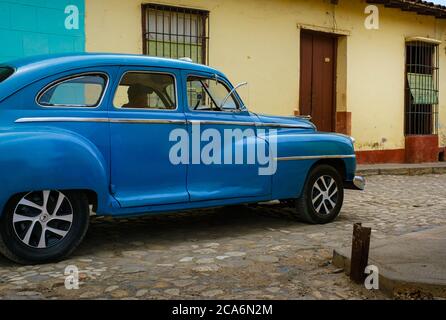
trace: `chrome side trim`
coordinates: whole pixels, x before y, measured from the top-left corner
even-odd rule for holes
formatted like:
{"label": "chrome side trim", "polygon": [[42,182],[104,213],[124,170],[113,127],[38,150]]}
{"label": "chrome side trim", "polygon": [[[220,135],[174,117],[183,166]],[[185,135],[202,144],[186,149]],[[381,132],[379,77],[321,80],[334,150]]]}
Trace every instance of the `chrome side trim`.
{"label": "chrome side trim", "polygon": [[113,119],[103,118],[93,118],[71,117],[38,117],[34,118],[21,118],[16,120],[15,123],[31,123],[54,122],[84,122],[107,123],[118,123],[141,124],[186,124],[186,120],[181,120],[145,119],[135,119],[117,118]]}
{"label": "chrome side trim", "polygon": [[287,124],[269,123],[258,123],[257,126],[259,127],[263,127],[280,128],[287,128],[304,129],[309,129],[309,127],[307,126],[299,125]]}
{"label": "chrome side trim", "polygon": [[248,122],[228,121],[223,121],[203,120],[187,120],[188,124],[197,125],[197,124],[202,125],[229,125],[248,126],[254,126],[257,124],[254,122]]}
{"label": "chrome side trim", "polygon": [[109,122],[109,118],[92,118],[72,117],[34,117],[30,118],[20,118],[15,121],[15,123],[30,123],[49,122]]}
{"label": "chrome side trim", "polygon": [[208,125],[229,125],[257,127],[265,127],[288,128],[300,128],[304,129],[308,127],[297,125],[266,124],[260,124],[253,122],[231,121],[196,120],[186,120],[152,119],[140,119],[118,118],[95,118],[73,117],[32,117],[28,118],[18,118],[15,123],[47,122],[99,122],[122,123],[145,124],[177,124]]}
{"label": "chrome side trim", "polygon": [[277,128],[293,128],[308,129],[308,127],[307,126],[288,124],[266,123],[251,122],[235,121],[228,121],[208,120],[188,120],[188,123],[196,125],[196,124],[205,125],[227,125],[248,126],[262,127]]}
{"label": "chrome side trim", "polygon": [[283,157],[277,158],[274,160],[279,161],[300,161],[305,160],[324,159],[339,159],[356,158],[356,155],[322,155],[318,156],[303,156]]}
{"label": "chrome side trim", "polygon": [[138,124],[187,124],[186,120],[182,120],[156,119],[134,119],[116,118],[112,118],[108,121],[111,123],[117,123]]}

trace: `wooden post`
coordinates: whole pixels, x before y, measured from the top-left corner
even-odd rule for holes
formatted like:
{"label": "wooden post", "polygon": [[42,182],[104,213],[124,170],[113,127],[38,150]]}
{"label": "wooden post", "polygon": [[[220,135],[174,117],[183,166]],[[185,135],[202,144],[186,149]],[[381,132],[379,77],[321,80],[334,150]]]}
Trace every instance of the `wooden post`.
{"label": "wooden post", "polygon": [[365,270],[368,265],[369,250],[370,244],[371,228],[364,228],[360,222],[354,225],[352,245],[351,262],[350,279],[355,282],[359,284],[363,283],[366,277]]}

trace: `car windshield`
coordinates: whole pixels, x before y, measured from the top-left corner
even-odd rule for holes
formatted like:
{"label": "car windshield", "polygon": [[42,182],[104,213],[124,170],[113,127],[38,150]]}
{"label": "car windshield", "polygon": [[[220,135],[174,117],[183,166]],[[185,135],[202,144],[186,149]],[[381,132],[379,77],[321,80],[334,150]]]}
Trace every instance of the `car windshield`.
{"label": "car windshield", "polygon": [[9,67],[0,67],[0,82],[2,82],[8,78],[14,73],[14,69],[13,69]]}

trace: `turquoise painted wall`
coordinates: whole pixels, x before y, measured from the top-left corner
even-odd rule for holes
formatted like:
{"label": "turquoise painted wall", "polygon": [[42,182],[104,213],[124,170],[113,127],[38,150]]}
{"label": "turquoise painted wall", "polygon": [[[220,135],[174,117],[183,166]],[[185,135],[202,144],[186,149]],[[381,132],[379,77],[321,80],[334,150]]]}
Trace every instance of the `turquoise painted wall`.
{"label": "turquoise painted wall", "polygon": [[[77,52],[85,52],[85,0],[0,0],[0,62],[15,59],[21,57],[42,54]],[[78,29],[76,29],[76,22],[73,18],[73,11],[64,12],[68,6],[76,6],[79,12]],[[68,29],[65,25],[68,20]]]}

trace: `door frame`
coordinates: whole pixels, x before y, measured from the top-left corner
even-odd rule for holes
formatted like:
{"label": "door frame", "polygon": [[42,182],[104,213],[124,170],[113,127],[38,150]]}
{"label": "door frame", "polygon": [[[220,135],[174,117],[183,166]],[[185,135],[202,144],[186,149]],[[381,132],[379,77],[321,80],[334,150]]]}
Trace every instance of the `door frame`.
{"label": "door frame", "polygon": [[334,33],[312,30],[310,29],[300,28],[299,39],[299,113],[301,110],[301,102],[302,98],[301,93],[303,92],[302,87],[303,83],[302,78],[302,49],[302,34],[321,35],[331,38],[334,42],[334,52],[333,59],[334,57],[333,70],[333,89],[332,98],[333,104],[332,113],[331,118],[332,116],[332,132],[336,132],[337,116],[337,82],[338,60],[338,46],[339,38],[341,35]]}

